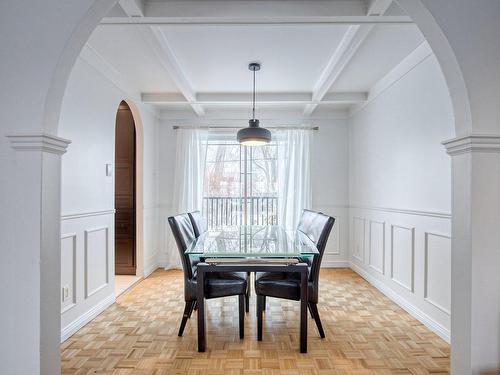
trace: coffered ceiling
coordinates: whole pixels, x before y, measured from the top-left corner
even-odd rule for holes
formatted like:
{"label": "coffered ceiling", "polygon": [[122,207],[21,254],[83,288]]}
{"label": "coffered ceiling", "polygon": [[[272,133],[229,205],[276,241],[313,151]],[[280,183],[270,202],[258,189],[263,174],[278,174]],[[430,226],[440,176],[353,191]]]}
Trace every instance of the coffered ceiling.
{"label": "coffered ceiling", "polygon": [[216,116],[218,112],[239,111],[246,114],[251,100],[252,76],[246,67],[250,61],[260,61],[263,69],[257,73],[258,107],[299,114],[305,118],[349,108],[366,100],[372,87],[424,41],[424,37],[406,15],[389,0],[312,0],[308,1],[292,0],[251,1],[241,0],[200,0],[170,1],[121,0],[96,29],[81,55],[88,62],[99,67],[121,82],[127,82],[127,89],[140,96],[144,102],[180,116],[184,113],[196,117]]}

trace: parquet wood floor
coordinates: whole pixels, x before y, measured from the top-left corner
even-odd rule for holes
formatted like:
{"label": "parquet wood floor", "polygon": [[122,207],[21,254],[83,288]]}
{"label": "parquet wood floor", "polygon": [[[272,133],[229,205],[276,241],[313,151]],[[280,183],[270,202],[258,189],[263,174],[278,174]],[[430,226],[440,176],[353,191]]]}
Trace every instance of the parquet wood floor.
{"label": "parquet wood floor", "polygon": [[319,309],[326,335],[326,339],[320,339],[313,320],[309,319],[308,354],[300,354],[298,350],[299,329],[299,303],[269,298],[264,318],[264,338],[258,343],[256,335],[255,295],[252,295],[251,308],[245,319],[245,340],[240,340],[238,334],[238,313],[236,297],[207,301],[207,352],[197,353],[196,320],[194,315],[188,323],[183,337],[176,337],[184,306],[182,276],[180,271],[158,270],[121,297],[109,308],[61,345],[62,374],[157,375],[169,374],[204,375],[276,375],[355,374],[359,375],[378,374],[440,374],[449,372],[449,345],[396,305],[350,269],[326,269],[321,271]]}

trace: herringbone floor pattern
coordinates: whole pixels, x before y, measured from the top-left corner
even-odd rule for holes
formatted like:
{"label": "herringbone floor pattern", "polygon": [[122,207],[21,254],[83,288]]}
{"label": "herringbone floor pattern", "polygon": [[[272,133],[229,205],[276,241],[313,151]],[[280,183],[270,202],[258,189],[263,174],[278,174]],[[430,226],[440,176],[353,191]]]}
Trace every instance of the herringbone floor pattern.
{"label": "herringbone floor pattern", "polygon": [[158,375],[167,374],[206,375],[229,374],[233,375],[360,374],[425,374],[449,373],[449,345],[388,299],[349,269],[322,270],[321,276],[319,309],[327,338],[320,339],[313,321],[309,319],[308,354],[300,354],[298,350],[299,304],[294,302],[268,298],[267,310],[264,316],[264,336],[262,342],[258,342],[256,336],[255,295],[252,296],[251,308],[245,319],[245,339],[240,341],[238,334],[237,301],[235,297],[208,301],[207,324],[207,352],[197,353],[195,312],[188,323],[183,338],[176,337],[184,305],[182,276],[180,271],[158,270],[126,294],[118,298],[117,302],[62,344],[62,374]]}

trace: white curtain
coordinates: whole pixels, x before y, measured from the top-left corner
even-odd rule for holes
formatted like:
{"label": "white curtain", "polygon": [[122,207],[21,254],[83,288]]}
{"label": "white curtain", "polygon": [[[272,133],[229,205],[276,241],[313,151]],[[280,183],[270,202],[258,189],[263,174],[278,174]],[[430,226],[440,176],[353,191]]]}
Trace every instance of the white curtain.
{"label": "white curtain", "polygon": [[278,207],[279,221],[285,228],[290,230],[296,228],[302,209],[306,209],[311,208],[312,201],[310,167],[310,158],[311,130],[303,129],[288,129],[284,130],[279,130],[274,133],[275,138],[278,144]]}
{"label": "white curtain", "polygon": [[[179,128],[176,132],[176,154],[174,184],[174,191],[172,213],[174,215],[202,209],[203,186],[208,133],[207,129],[193,128]],[[170,229],[166,222],[168,235],[166,240],[167,244],[167,268],[176,268],[180,267],[180,260],[174,239]]]}

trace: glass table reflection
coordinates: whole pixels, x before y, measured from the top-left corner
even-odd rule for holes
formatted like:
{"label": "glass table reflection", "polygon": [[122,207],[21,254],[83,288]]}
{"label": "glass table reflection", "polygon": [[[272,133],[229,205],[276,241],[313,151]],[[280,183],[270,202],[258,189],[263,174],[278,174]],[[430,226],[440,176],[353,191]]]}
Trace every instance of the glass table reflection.
{"label": "glass table reflection", "polygon": [[290,258],[309,257],[319,253],[314,243],[303,233],[299,231],[287,231],[281,226],[249,226],[240,226],[226,227],[209,230],[203,234],[190,245],[186,251],[187,254],[194,255],[204,258],[276,258],[285,259]]}

